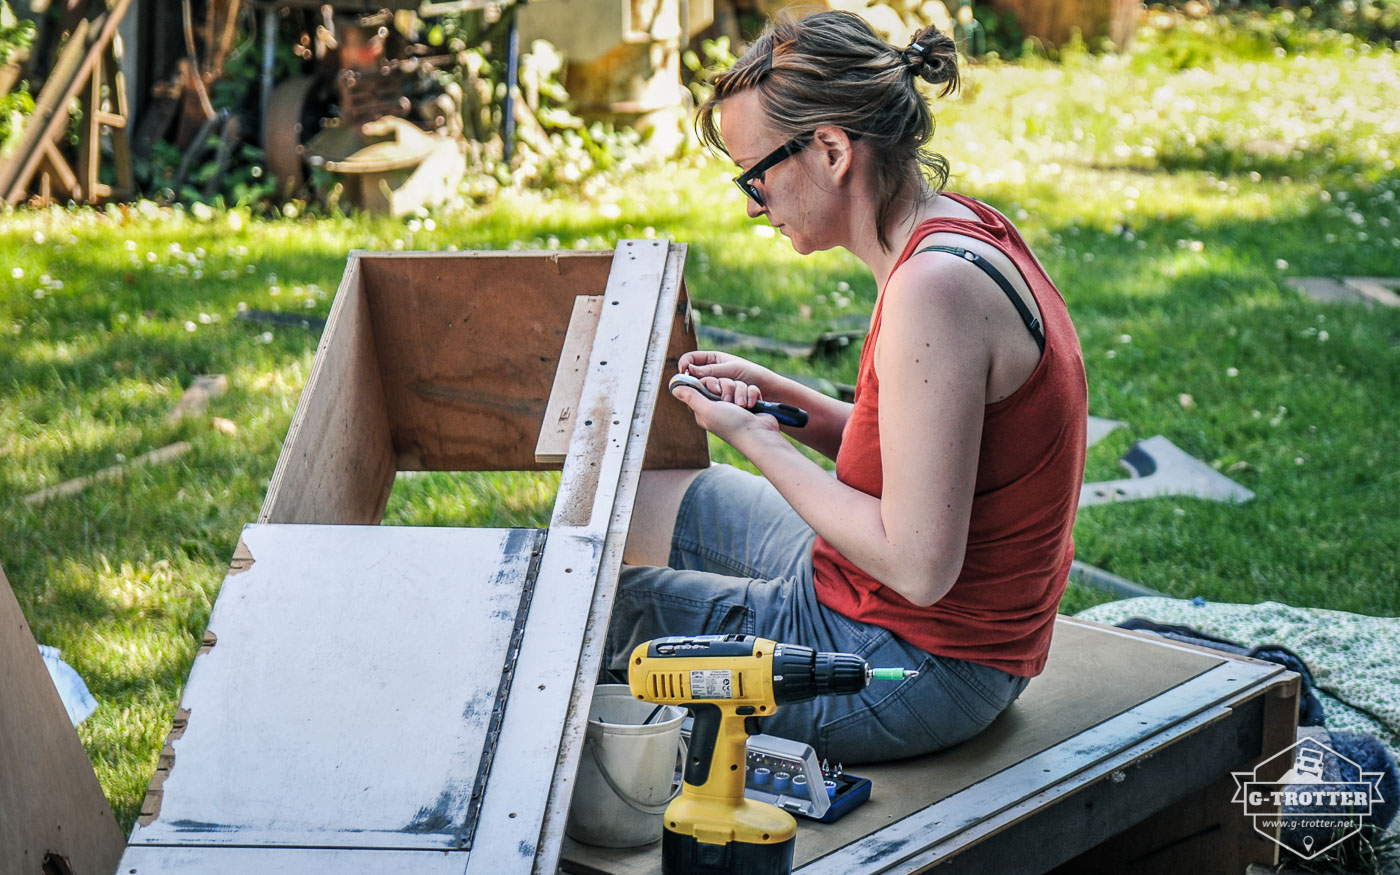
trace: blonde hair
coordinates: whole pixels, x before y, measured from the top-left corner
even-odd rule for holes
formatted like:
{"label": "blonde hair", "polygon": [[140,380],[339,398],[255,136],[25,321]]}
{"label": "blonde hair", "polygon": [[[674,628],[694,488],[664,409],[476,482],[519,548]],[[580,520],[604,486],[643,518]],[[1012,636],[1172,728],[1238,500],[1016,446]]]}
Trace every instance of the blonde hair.
{"label": "blonde hair", "polygon": [[785,13],[769,24],[737,63],[714,80],[714,93],[699,109],[696,124],[702,142],[727,154],[715,115],[725,98],[755,88],[770,126],[785,139],[797,138],[825,125],[839,127],[851,137],[870,141],[877,200],[877,235],[882,248],[890,249],[887,235],[897,201],[926,179],[935,191],[941,191],[948,179],[947,159],[927,148],[934,126],[931,110],[915,85],[915,77],[943,87],[939,96],[946,96],[960,85],[954,41],[931,25],[916,33],[910,45],[902,50],[884,42],[862,18],[844,11],[824,11],[799,18]]}

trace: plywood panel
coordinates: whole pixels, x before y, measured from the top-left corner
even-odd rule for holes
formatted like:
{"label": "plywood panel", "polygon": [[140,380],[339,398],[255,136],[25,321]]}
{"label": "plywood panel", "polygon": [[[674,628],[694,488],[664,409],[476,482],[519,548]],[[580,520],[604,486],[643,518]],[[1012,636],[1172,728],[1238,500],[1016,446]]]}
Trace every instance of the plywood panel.
{"label": "plywood panel", "polygon": [[34,638],[4,574],[0,568],[0,703],[0,871],[10,875],[42,875],[47,853],[64,862],[73,875],[110,875],[125,844],[92,768],[39,653]]}
{"label": "plywood panel", "polygon": [[302,393],[259,516],[259,522],[282,523],[373,524],[380,521],[396,473],[378,361],[380,349],[376,343],[358,255],[352,254],[337,292],[306,386]]}
{"label": "plywood panel", "polygon": [[[641,386],[632,425],[633,439],[626,444],[612,517],[603,540],[599,574],[583,631],[581,650],[536,854],[533,875],[552,875],[558,865],[564,840],[564,829],[577,775],[588,714],[597,677],[602,665],[602,654],[620,567],[643,462],[635,437],[645,433],[648,416],[661,409],[658,401],[653,409],[653,399],[670,395],[664,388],[667,366],[674,370],[674,361],[652,349],[643,368]],[[663,337],[670,303],[682,295],[686,246],[672,245],[668,253],[652,337]],[[658,426],[651,425],[652,436]]]}
{"label": "plywood panel", "polygon": [[535,462],[533,452],[576,295],[602,295],[612,261],[611,252],[550,253],[476,252],[438,254],[364,255],[362,261],[380,355],[381,372],[391,420],[393,447],[404,470],[539,470],[549,467]]}
{"label": "plywood panel", "polygon": [[226,578],[210,618],[207,651],[197,656],[180,706],[188,725],[170,744],[171,765],[156,818],[133,831],[132,844],[460,850],[522,593],[543,534],[538,530],[279,525],[247,526],[242,537],[252,564]]}
{"label": "plywood panel", "polygon": [[689,316],[689,301],[682,281],[674,317],[671,323],[670,339],[660,382],[662,389],[657,398],[653,421],[642,466],[647,469],[706,468],[710,461],[707,433],[696,425],[692,411],[665,389],[671,377],[678,373],[679,357],[697,348],[696,337]]}

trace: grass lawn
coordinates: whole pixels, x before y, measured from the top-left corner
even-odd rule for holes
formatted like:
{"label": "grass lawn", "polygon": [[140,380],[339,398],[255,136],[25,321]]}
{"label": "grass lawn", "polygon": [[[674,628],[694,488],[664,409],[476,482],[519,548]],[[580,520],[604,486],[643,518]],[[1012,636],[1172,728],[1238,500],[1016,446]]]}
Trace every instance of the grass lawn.
{"label": "grass lawn", "polygon": [[[1116,461],[1132,442],[1160,433],[1256,492],[1243,507],[1165,499],[1085,509],[1076,529],[1081,559],[1176,596],[1247,602],[1270,600],[1379,615],[1400,615],[1400,312],[1314,304],[1285,287],[1289,275],[1400,275],[1400,116],[1393,110],[1400,77],[1396,53],[1332,38],[1296,54],[1262,37],[1209,22],[1143,34],[1133,54],[972,68],[963,97],[940,104],[937,142],[953,163],[952,189],[985,199],[1017,221],[1066,295],[1085,347],[1092,413],[1131,423],[1090,451],[1089,480],[1122,477]],[[61,648],[102,704],[79,731],[124,829],[131,825],[241,526],[254,519],[316,347],[313,332],[236,320],[241,307],[324,317],[349,249],[610,248],[619,237],[666,236],[691,244],[687,281],[692,296],[724,304],[709,324],[802,341],[868,313],[876,291],[858,261],[840,252],[799,259],[771,228],[747,220],[727,162],[694,157],[662,171],[560,194],[505,192],[489,206],[405,222],[347,217],[262,219],[236,209],[204,215],[153,207],[14,212],[0,217],[0,557],[39,641]],[[543,524],[558,480],[550,475],[428,475],[399,481],[387,522],[418,525]],[[190,440],[194,451],[175,461],[32,508],[21,497],[178,440]],[[208,418],[172,425],[164,417],[196,374],[226,373],[230,387],[209,412],[237,424],[235,435],[209,428]],[[828,362],[769,360],[783,370],[854,382],[856,350]],[[1072,587],[1064,610],[1078,610],[1104,596]],[[730,449],[716,445],[717,459],[739,461]]]}

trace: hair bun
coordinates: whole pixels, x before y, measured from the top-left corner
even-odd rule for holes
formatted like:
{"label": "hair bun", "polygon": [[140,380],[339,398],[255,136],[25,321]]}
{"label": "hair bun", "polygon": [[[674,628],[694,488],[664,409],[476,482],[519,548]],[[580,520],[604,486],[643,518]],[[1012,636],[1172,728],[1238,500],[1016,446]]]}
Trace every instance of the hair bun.
{"label": "hair bun", "polygon": [[930,84],[945,86],[941,94],[946,95],[958,87],[960,77],[957,65],[957,51],[954,41],[931,25],[915,34],[909,45],[899,54],[912,73]]}

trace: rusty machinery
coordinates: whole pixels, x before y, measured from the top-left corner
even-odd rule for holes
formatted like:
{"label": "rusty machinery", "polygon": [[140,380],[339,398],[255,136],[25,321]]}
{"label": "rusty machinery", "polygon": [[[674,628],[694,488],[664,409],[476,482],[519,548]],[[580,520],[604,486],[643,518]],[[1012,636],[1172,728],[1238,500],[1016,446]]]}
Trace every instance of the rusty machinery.
{"label": "rusty machinery", "polygon": [[[424,6],[416,0],[323,3],[310,0],[281,0],[263,6],[263,140],[269,173],[278,180],[279,194],[288,195],[305,185],[307,165],[340,159],[370,142],[363,125],[388,117],[403,118],[426,130],[460,134],[460,106],[457,98],[430,74],[456,64],[455,54],[432,55],[407,39],[395,28],[395,12],[410,10],[423,14],[503,6],[498,0],[428,4]],[[312,71],[272,84],[273,59],[281,16],[298,9],[315,11],[302,12],[305,25],[295,47],[297,54],[310,64]]]}

